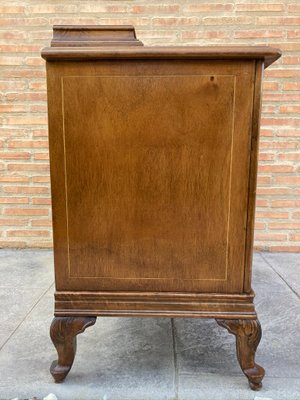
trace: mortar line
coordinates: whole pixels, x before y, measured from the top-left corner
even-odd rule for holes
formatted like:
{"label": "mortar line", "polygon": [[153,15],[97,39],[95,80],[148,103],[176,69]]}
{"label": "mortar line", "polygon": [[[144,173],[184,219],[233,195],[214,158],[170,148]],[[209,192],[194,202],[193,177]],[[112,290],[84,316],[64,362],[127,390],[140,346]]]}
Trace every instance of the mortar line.
{"label": "mortar line", "polygon": [[298,294],[283,277],[272,265],[263,255],[263,253],[259,253],[260,255],[267,264],[281,279],[287,286],[296,296],[299,300],[300,298],[300,296]]}
{"label": "mortar line", "polygon": [[54,282],[52,282],[50,286],[39,296],[37,300],[33,305],[28,312],[23,318],[20,322],[1,346],[0,348],[0,352],[16,332],[23,323],[32,312],[33,310],[39,303],[42,299],[47,293],[51,288],[53,286]]}
{"label": "mortar line", "polygon": [[171,322],[172,340],[173,353],[174,369],[176,371],[174,371],[175,395],[175,400],[178,400],[179,381],[178,370],[177,348],[176,343],[176,336],[175,329],[174,318],[171,318]]}

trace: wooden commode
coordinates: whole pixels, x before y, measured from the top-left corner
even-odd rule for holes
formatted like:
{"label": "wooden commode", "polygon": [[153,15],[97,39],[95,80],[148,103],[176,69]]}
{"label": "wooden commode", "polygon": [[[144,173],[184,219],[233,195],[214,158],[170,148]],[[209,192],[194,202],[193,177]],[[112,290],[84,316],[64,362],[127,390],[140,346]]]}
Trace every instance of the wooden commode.
{"label": "wooden commode", "polygon": [[51,372],[56,382],[63,381],[71,368],[76,351],[76,335],[95,323],[97,316],[178,317],[214,318],[236,337],[238,359],[252,389],[260,389],[265,370],[254,362],[255,352],[261,337],[261,330],[253,303],[254,294],[251,288],[251,272],[262,74],[264,69],[281,56],[279,50],[267,47],[145,47],[136,37],[132,26],[55,26],[51,47],[43,49],[42,56],[47,62],[48,108],[56,289],[55,296],[55,316],[51,328],[51,337],[58,353],[58,360],[51,365]]}

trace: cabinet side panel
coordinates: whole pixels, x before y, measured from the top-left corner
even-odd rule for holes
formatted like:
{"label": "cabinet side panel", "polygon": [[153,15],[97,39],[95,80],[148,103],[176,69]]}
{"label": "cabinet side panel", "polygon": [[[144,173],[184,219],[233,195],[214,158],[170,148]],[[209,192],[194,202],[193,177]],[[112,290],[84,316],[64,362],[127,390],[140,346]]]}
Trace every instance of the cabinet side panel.
{"label": "cabinet side panel", "polygon": [[255,68],[255,80],[253,98],[252,128],[251,137],[250,169],[249,174],[249,185],[248,204],[247,227],[246,241],[245,262],[245,268],[244,291],[246,293],[251,293],[251,288],[252,262],[253,256],[254,225],[255,219],[255,204],[256,198],[257,176],[258,155],[259,145],[260,118],[261,114],[261,90],[264,66],[263,62],[257,60]]}
{"label": "cabinet side panel", "polygon": [[140,290],[243,293],[248,194],[249,156],[253,94],[254,62],[199,62],[195,61],[107,62],[97,63],[52,63],[48,70],[49,118],[56,280],[58,290]]}
{"label": "cabinet side panel", "polygon": [[63,135],[62,93],[60,67],[58,63],[47,63],[47,92],[48,114],[49,147],[50,157],[51,188],[52,204],[53,243],[54,249],[55,279],[56,287],[59,287],[60,283],[68,281],[68,240],[67,217],[67,203],[65,185],[65,163]]}

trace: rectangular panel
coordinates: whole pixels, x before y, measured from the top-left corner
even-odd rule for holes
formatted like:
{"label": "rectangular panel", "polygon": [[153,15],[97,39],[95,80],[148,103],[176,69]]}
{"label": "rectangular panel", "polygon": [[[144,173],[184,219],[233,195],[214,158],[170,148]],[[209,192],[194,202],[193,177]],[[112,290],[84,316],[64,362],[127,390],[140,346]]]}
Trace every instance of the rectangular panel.
{"label": "rectangular panel", "polygon": [[241,293],[243,289],[249,170],[249,156],[253,94],[254,63],[161,61],[143,62],[107,62],[97,63],[50,63],[48,67],[50,149],[56,279],[58,290],[117,290],[223,292]]}
{"label": "rectangular panel", "polygon": [[235,80],[233,76],[113,76],[63,77],[64,124],[68,209],[69,253],[70,272],[72,276],[105,277],[131,279],[141,278],[216,279],[226,280],[229,219],[230,181]]}

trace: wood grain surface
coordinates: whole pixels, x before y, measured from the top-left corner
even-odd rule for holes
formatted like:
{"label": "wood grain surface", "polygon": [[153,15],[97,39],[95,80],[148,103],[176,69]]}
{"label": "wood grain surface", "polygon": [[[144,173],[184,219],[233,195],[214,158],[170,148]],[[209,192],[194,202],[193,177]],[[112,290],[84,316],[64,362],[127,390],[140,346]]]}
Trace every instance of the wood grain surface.
{"label": "wood grain surface", "polygon": [[[52,182],[54,215],[65,214],[58,220],[54,219],[54,236],[64,238],[60,245],[66,246],[57,256],[61,265],[67,265],[68,269],[58,268],[57,284],[60,289],[74,288],[84,290],[87,283],[89,288],[100,290],[137,290],[142,286],[147,290],[242,292],[244,275],[245,233],[247,210],[249,162],[248,150],[251,138],[251,116],[255,62],[189,62],[155,61],[150,63],[136,62],[48,64],[49,86],[54,88],[53,106],[49,107],[50,125],[50,146],[60,146],[51,154]],[[52,130],[51,121],[56,125]]]}

